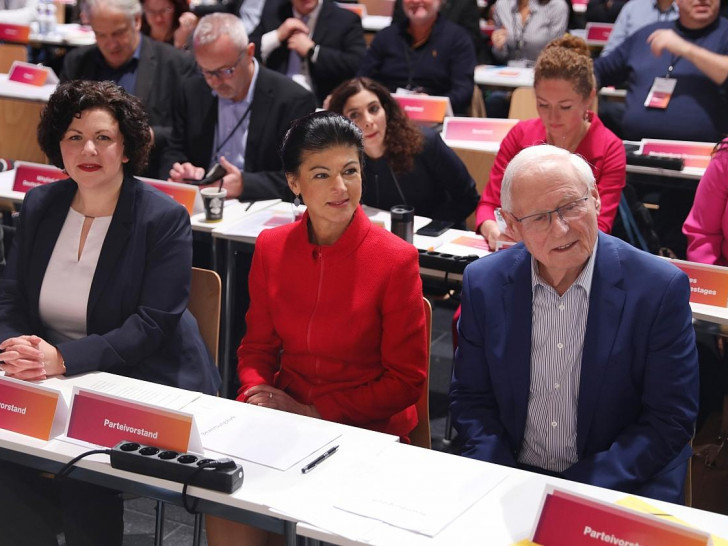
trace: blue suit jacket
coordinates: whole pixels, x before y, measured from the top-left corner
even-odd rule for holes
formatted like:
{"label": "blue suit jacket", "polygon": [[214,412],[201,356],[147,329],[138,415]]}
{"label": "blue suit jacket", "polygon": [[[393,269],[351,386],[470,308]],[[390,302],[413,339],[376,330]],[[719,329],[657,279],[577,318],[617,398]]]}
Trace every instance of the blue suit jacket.
{"label": "blue suit jacket", "polygon": [[[195,320],[187,309],[191,271],[192,238],[189,217],[185,209],[154,188],[131,177],[126,177],[101,252],[90,290],[87,312],[87,336],[74,341],[62,342],[57,345],[64,358],[68,375],[99,370],[212,394],[218,390],[220,379],[201,338]],[[46,330],[39,316],[39,295],[46,269],[77,188],[75,181],[68,179],[36,188],[28,192],[23,204],[19,227],[0,288],[0,340],[23,334],[36,334],[47,340]]]}
{"label": "blue suit jacket", "polygon": [[[579,389],[576,444],[579,461],[562,474],[568,479],[674,502],[682,502],[682,489],[697,409],[698,391],[698,365],[689,304],[689,285],[687,277],[673,265],[600,232],[589,303]],[[514,467],[522,445],[529,397],[532,305],[531,256],[521,243],[511,249],[484,258],[467,267],[465,274],[457,351],[451,391],[451,408],[455,426],[464,442],[464,455]]]}

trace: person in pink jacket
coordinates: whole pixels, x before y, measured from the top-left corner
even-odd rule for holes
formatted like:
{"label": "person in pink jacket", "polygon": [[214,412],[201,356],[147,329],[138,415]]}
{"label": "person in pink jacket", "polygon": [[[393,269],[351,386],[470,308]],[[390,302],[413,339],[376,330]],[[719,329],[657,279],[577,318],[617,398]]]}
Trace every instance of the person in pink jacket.
{"label": "person in pink jacket", "polygon": [[596,92],[592,61],[587,46],[583,40],[569,35],[550,41],[539,57],[535,65],[534,84],[539,118],[521,121],[507,134],[501,145],[476,212],[476,230],[485,237],[490,247],[495,248],[496,240],[513,241],[513,235],[507,232],[503,233],[496,220],[495,212],[500,206],[500,191],[504,171],[511,159],[524,148],[537,144],[547,143],[566,149],[583,157],[592,167],[602,205],[597,224],[601,231],[610,233],[625,183],[626,157],[622,141],[603,125],[595,113],[590,111]]}
{"label": "person in pink jacket", "polygon": [[728,184],[725,179],[728,174],[728,138],[717,145],[712,159],[698,185],[692,208],[683,226],[683,232],[687,237],[688,242],[687,255],[688,260],[708,264],[728,266]]}

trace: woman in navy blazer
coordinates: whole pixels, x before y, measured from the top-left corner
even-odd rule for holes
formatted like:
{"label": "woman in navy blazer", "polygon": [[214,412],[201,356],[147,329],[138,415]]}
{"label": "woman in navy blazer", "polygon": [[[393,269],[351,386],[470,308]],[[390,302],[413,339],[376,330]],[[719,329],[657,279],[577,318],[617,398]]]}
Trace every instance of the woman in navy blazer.
{"label": "woman in navy blazer", "polygon": [[[88,296],[85,336],[55,343],[67,375],[99,370],[212,394],[219,387],[219,376],[205,347],[194,319],[187,309],[191,271],[192,244],[189,217],[185,209],[157,190],[130,176],[129,171],[139,167],[138,151],[145,153],[148,149],[133,130],[125,133],[123,121],[120,125],[124,146],[124,166],[116,203],[101,203],[113,212],[101,249]],[[21,363],[15,368],[10,361],[14,340],[21,336],[34,335],[50,343],[48,325],[41,320],[39,299],[47,268],[69,210],[84,200],[76,194],[88,193],[89,184],[67,179],[30,190],[24,202],[15,243],[4,278],[0,283],[0,338],[5,372],[25,379]],[[74,112],[62,115],[73,120],[88,111],[101,110],[122,116],[118,103],[131,102],[132,98],[107,82],[76,82],[61,85],[49,102],[42,125],[49,140],[60,133],[64,139],[69,135],[79,143],[84,137],[65,130],[51,130],[51,124],[59,122],[57,109],[74,106]],[[64,167],[57,140],[42,143],[45,152],[58,166]],[[45,355],[46,370],[35,370],[43,375],[51,375],[52,356]],[[91,167],[90,178],[103,178],[105,171]],[[82,160],[92,165],[103,153]],[[149,130],[137,126],[138,134],[147,135]],[[92,206],[88,196],[84,205]]]}
{"label": "woman in navy blazer", "polygon": [[[27,380],[99,370],[208,393],[215,393],[221,381],[201,338],[197,325],[187,308],[191,274],[192,232],[187,211],[161,192],[130,176],[146,164],[152,137],[141,102],[110,82],[75,81],[61,84],[50,98],[39,125],[39,143],[53,163],[66,169],[71,178],[32,189],[26,195],[14,244],[0,289],[0,360],[6,375]],[[56,545],[55,519],[61,512],[67,546],[92,544],[121,545],[123,533],[123,506],[117,491],[72,480],[47,480],[25,466],[0,462],[0,525],[8,544]]]}

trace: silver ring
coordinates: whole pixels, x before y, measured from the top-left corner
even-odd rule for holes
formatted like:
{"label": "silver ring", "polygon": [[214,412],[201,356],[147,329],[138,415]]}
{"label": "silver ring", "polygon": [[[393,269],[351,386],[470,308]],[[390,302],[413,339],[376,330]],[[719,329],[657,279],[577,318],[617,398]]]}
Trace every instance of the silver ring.
{"label": "silver ring", "polygon": [[269,399],[272,399],[273,396],[272,392],[269,392]]}

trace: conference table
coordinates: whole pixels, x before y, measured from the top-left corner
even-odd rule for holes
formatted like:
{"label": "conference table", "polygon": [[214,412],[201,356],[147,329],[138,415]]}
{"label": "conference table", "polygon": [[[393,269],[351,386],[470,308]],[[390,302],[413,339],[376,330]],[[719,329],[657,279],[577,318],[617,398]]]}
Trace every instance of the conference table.
{"label": "conference table", "polygon": [[[94,372],[74,377],[56,377],[38,383],[59,391],[69,406],[74,386],[104,395],[123,392],[131,404],[151,396],[168,401],[164,406],[194,415],[203,432],[214,414],[218,419],[239,416],[243,429],[261,431],[256,437],[240,437],[242,457],[209,449],[208,435],[202,434],[202,455],[212,458],[231,456],[243,466],[245,477],[242,487],[230,494],[190,486],[188,494],[198,500],[198,510],[284,534],[288,545],[296,544],[296,537],[342,545],[423,545],[485,544],[494,545],[529,544],[547,486],[608,503],[616,503],[656,517],[677,517],[688,525],[715,535],[713,545],[728,545],[728,516],[717,514],[518,470],[399,443],[393,436],[163,386],[101,372]],[[47,441],[0,429],[0,459],[56,473],[66,462],[96,446],[60,435]],[[79,461],[70,477],[181,505],[181,483],[112,468],[107,455],[94,455]],[[288,432],[301,428],[322,435],[326,442],[286,468],[277,468],[272,461],[291,447]],[[333,445],[340,446],[336,453],[305,475],[300,468]],[[269,452],[262,457],[243,444],[253,442]]]}

